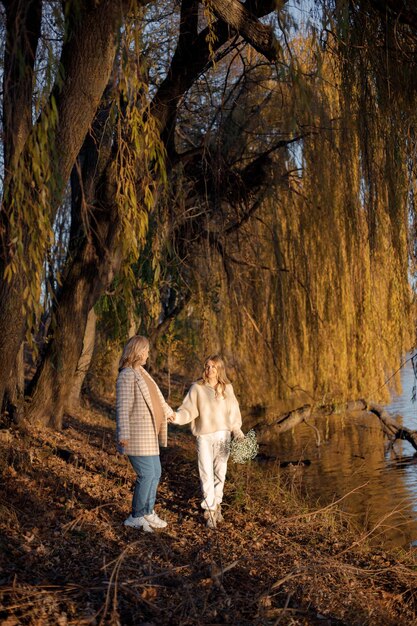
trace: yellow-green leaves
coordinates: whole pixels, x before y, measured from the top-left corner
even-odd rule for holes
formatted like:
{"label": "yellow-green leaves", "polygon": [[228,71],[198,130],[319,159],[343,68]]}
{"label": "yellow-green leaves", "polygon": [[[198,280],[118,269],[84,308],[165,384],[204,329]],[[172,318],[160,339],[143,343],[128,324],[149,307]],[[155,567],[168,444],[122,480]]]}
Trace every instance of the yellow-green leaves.
{"label": "yellow-green leaves", "polygon": [[[145,72],[142,64],[140,36],[133,21],[127,23],[123,36],[123,45],[117,87],[118,98],[117,103],[117,155],[113,165],[116,188],[116,202],[121,222],[120,240],[123,256],[127,263],[136,261],[143,247],[148,229],[148,216],[154,207],[159,185],[166,183],[165,158],[164,147],[160,137],[156,121],[150,114],[150,102],[147,83],[144,78]],[[125,267],[123,273],[125,279],[134,282],[133,273]]]}

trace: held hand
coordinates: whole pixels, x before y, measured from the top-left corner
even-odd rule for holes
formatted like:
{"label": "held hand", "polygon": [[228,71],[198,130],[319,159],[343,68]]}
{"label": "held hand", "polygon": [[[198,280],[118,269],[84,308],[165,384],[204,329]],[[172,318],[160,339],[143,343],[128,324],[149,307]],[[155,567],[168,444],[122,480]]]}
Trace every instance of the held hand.
{"label": "held hand", "polygon": [[119,445],[124,448],[128,446],[129,440],[119,440]]}
{"label": "held hand", "polygon": [[172,412],[167,418],[168,423],[173,423],[175,422],[175,418],[176,416],[174,411],[172,411]]}

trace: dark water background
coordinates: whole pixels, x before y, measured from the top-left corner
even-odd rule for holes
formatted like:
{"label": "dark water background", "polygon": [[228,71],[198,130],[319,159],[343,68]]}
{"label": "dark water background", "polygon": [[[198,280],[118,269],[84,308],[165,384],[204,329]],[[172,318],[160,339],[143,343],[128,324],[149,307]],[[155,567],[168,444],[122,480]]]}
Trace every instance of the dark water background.
{"label": "dark water background", "polygon": [[[387,450],[387,441],[384,437],[377,416],[359,413],[346,415],[333,415],[317,419],[313,422],[320,432],[321,446],[316,446],[317,438],[313,429],[303,424],[288,432],[278,435],[272,429],[260,439],[263,453],[277,456],[281,462],[308,460],[311,464],[282,470],[291,487],[309,500],[310,504],[322,506],[346,496],[338,506],[360,526],[372,532],[369,538],[374,542],[386,545],[407,547],[417,541],[417,458],[411,445],[406,442],[396,442],[393,450]],[[390,413],[402,415],[404,426],[417,431],[417,403],[412,402],[412,390],[415,378],[410,360],[401,371],[402,393],[394,396],[386,408]]]}

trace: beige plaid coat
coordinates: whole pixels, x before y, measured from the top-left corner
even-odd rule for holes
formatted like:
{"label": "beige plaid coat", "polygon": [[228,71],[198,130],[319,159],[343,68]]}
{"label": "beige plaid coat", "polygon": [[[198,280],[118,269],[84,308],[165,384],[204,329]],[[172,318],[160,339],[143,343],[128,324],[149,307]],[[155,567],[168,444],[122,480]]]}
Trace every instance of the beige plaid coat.
{"label": "beige plaid coat", "polygon": [[[119,452],[134,456],[151,456],[159,454],[159,445],[167,447],[167,418],[173,411],[165,401],[161,392],[157,387],[164,413],[164,420],[161,425],[159,436],[157,435],[151,400],[147,385],[143,377],[149,375],[142,367],[143,375],[128,366],[120,371],[116,385],[116,429],[117,445]],[[125,448],[120,446],[119,441],[129,441]]]}

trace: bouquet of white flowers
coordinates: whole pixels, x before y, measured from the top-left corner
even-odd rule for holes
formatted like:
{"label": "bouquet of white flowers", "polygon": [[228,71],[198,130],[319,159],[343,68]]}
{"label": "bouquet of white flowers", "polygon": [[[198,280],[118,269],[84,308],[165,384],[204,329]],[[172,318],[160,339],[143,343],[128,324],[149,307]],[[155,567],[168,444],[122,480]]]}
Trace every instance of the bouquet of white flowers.
{"label": "bouquet of white flowers", "polygon": [[255,430],[251,429],[242,440],[233,439],[230,444],[230,456],[233,462],[240,464],[244,464],[249,461],[255,458],[259,450],[259,446],[257,442]]}

